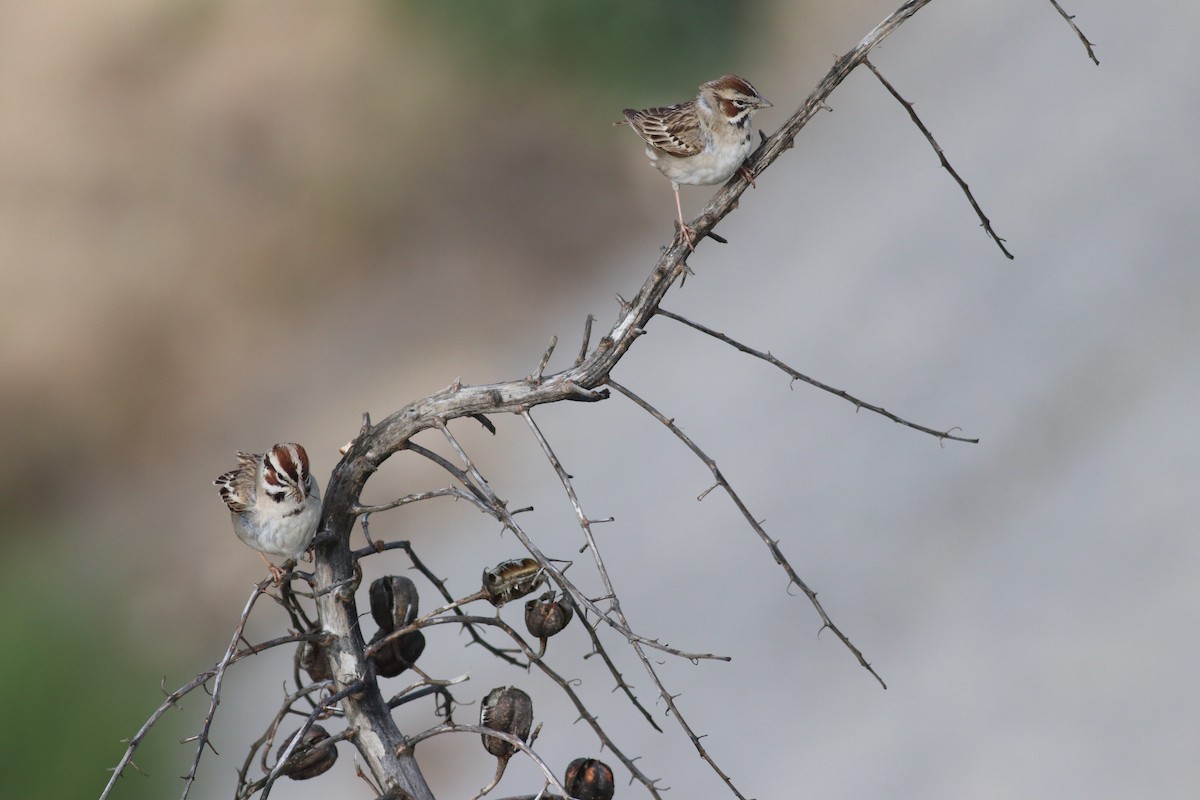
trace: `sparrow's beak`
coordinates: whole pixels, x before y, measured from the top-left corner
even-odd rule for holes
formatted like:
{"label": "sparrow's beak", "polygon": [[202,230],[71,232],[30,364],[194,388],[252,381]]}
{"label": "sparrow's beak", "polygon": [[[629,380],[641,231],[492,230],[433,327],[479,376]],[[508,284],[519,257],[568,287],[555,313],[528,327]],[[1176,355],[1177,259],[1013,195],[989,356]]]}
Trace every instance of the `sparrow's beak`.
{"label": "sparrow's beak", "polygon": [[767,108],[773,107],[773,104],[764,98],[759,97],[755,107],[758,109]]}

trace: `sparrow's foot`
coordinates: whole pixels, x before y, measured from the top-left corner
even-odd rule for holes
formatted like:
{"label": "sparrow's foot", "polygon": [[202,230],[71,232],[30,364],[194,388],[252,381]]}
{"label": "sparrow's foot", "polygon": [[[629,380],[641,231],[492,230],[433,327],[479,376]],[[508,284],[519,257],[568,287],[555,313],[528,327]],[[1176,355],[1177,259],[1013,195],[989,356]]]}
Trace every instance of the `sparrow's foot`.
{"label": "sparrow's foot", "polygon": [[259,552],[260,557],[266,565],[272,577],[273,583],[277,586],[281,586],[283,579],[291,570],[284,569],[272,563],[263,553]]}
{"label": "sparrow's foot", "polygon": [[678,227],[678,231],[681,236],[688,247],[689,251],[695,251],[695,237],[696,231],[687,225],[681,219],[676,222]]}

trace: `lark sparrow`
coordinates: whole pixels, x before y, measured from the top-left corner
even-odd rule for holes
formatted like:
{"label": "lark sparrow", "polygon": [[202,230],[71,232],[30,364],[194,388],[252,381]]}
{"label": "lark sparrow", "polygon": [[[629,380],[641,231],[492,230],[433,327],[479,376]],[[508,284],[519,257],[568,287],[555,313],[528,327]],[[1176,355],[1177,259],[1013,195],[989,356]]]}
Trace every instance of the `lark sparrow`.
{"label": "lark sparrow", "polygon": [[230,509],[235,533],[243,542],[259,552],[277,583],[285,572],[270,562],[264,554],[277,555],[296,560],[307,550],[316,532],[321,506],[319,488],[310,471],[307,453],[300,444],[275,444],[266,455],[237,452],[238,468],[221,475],[213,483],[219,487],[222,499]]}
{"label": "lark sparrow", "polygon": [[645,153],[655,167],[672,182],[681,231],[690,248],[694,247],[693,232],[684,222],[679,195],[679,185],[716,185],[728,180],[740,167],[754,147],[750,118],[755,111],[772,106],[748,81],[735,75],[727,75],[700,86],[695,100],[675,105],[642,110],[624,109],[625,120],[613,124],[631,126],[647,144]]}

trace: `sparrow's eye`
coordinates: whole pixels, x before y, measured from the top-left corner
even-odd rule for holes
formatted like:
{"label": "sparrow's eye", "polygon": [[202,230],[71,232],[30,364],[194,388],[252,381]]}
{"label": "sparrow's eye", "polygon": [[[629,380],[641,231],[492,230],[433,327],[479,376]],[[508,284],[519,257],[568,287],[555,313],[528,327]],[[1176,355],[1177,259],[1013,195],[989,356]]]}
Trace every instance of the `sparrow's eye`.
{"label": "sparrow's eye", "polygon": [[274,502],[279,503],[283,501],[286,495],[286,492],[269,492],[268,495]]}

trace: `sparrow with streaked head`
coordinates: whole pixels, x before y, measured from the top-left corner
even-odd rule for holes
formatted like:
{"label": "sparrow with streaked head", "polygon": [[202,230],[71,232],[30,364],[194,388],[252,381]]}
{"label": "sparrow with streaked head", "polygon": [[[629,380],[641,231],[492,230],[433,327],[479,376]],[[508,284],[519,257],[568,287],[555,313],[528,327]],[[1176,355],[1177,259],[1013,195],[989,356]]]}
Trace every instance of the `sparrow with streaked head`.
{"label": "sparrow with streaked head", "polygon": [[741,168],[754,146],[750,120],[755,111],[772,106],[746,79],[730,74],[701,85],[696,98],[685,103],[641,110],[624,109],[625,119],[613,124],[630,126],[646,143],[645,153],[654,167],[672,182],[681,232],[690,249],[694,249],[693,232],[684,222],[679,195],[679,185],[713,185],[723,183]]}
{"label": "sparrow with streaked head", "polygon": [[314,537],[319,520],[321,506],[319,486],[310,472],[308,455],[299,443],[275,444],[266,455],[237,451],[238,467],[221,475],[213,483],[220,487],[220,495],[230,510],[236,536],[258,552],[278,584],[285,572],[270,562],[265,554],[279,555],[296,561],[308,549]]}

